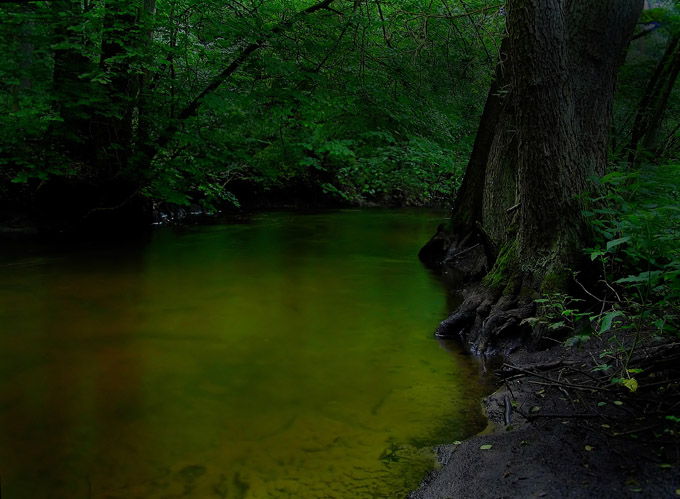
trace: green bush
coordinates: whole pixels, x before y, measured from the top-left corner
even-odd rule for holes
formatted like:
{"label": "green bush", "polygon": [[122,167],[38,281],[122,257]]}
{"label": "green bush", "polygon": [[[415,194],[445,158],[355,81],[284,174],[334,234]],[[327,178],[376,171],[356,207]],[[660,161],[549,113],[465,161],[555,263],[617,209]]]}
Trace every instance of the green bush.
{"label": "green bush", "polygon": [[680,208],[679,204],[680,180],[680,162],[657,166],[649,165],[635,172],[617,170],[608,174],[598,182],[598,190],[601,195],[591,199],[592,209],[584,212],[592,228],[595,241],[594,247],[587,250],[592,260],[602,261],[605,280],[632,312],[643,317],[646,322],[652,324],[660,331],[678,334],[678,320],[680,313],[680,244]]}

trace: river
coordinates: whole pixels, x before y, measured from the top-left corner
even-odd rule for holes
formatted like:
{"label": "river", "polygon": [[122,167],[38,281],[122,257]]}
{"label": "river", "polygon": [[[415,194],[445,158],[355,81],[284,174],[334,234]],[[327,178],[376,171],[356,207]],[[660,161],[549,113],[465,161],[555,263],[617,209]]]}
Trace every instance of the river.
{"label": "river", "polygon": [[159,228],[141,241],[5,246],[0,251],[0,488],[5,498],[345,498],[404,497],[434,465],[433,444],[465,438],[485,427],[479,400],[490,386],[476,362],[451,344],[436,342],[431,333],[453,304],[440,282],[417,261],[417,251],[447,214],[425,210],[364,209],[306,213],[272,212],[252,215],[246,222],[181,228]]}

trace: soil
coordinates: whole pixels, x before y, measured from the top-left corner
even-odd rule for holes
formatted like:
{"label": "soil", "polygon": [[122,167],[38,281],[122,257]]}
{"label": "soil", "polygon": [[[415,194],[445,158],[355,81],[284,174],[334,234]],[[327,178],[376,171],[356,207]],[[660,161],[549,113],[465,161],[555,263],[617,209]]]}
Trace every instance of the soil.
{"label": "soil", "polygon": [[468,440],[440,446],[437,451],[441,468],[428,476],[409,499],[520,498],[546,497],[551,498],[680,498],[680,422],[667,417],[680,416],[680,344],[652,338],[637,346],[628,366],[644,369],[634,375],[639,385],[634,392],[619,383],[612,383],[613,370],[596,370],[599,364],[625,359],[625,346],[609,360],[598,356],[612,345],[606,338],[592,340],[579,348],[566,348],[560,343],[547,350],[532,352],[520,351],[501,359],[502,366],[497,371],[500,388],[482,402],[489,421],[487,430]]}

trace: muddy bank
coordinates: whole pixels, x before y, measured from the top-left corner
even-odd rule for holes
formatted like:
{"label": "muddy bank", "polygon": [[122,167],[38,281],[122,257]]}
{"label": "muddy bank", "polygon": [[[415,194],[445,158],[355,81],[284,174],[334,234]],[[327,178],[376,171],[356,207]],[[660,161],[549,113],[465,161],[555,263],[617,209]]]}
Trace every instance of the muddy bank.
{"label": "muddy bank", "polygon": [[680,425],[665,416],[680,415],[679,369],[672,363],[680,351],[680,344],[652,342],[640,348],[632,363],[645,369],[639,380],[639,389],[634,393],[620,385],[613,385],[605,375],[592,371],[600,345],[594,342],[585,349],[566,349],[560,345],[545,351],[529,353],[520,352],[504,358],[504,367],[498,370],[499,390],[485,399],[483,405],[490,424],[485,432],[461,443],[443,445],[437,449],[441,469],[431,473],[408,499],[569,497],[588,498],[609,498],[632,497],[659,498],[680,496],[680,459],[678,433]]}

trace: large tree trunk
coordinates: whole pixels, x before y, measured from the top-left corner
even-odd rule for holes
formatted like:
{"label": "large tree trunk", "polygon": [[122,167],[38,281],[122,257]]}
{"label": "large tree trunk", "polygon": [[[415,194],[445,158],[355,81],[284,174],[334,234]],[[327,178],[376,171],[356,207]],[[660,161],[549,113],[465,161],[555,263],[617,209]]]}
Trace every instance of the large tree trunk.
{"label": "large tree trunk", "polygon": [[[487,271],[482,287],[468,290],[466,302],[436,330],[442,336],[461,334],[477,351],[489,353],[518,346],[529,333],[521,324],[523,318],[533,313],[533,299],[542,292],[562,289],[566,282],[567,269],[578,265],[585,234],[578,198],[584,192],[588,176],[603,174],[606,168],[608,135],[616,73],[642,7],[642,0],[509,0],[507,6],[508,38],[504,41],[495,84],[488,98],[469,165],[453,211],[450,231],[441,230],[420,254],[426,262],[456,264],[471,257],[486,259]],[[479,278],[479,266],[466,265],[476,273],[468,277]]]}

